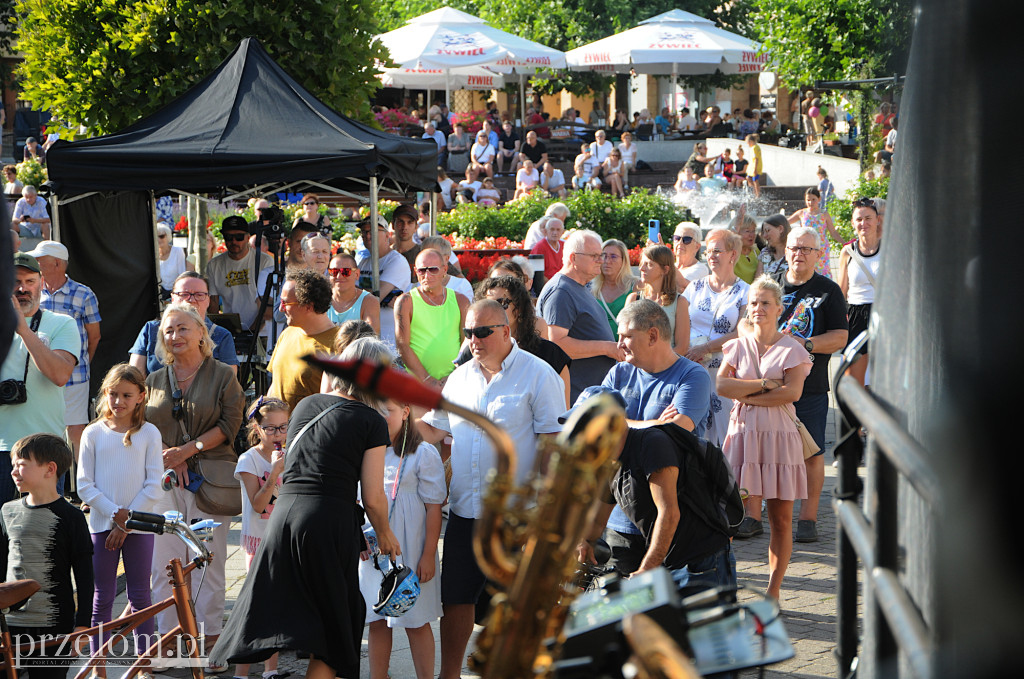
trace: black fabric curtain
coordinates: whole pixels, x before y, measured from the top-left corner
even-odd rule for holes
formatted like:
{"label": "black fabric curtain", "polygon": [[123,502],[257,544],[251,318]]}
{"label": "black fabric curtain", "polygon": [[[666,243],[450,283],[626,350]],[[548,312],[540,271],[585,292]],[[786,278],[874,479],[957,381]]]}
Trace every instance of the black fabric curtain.
{"label": "black fabric curtain", "polygon": [[[13,290],[13,243],[10,235],[0,233],[0,364],[2,364],[10,348],[16,326],[16,316],[12,304],[4,301],[10,300]],[[10,220],[8,207],[6,200],[0,200],[0,224],[10,225]]]}
{"label": "black fabric curtain", "polygon": [[158,316],[157,281],[154,234],[149,194],[145,192],[120,192],[105,194],[95,194],[59,207],[60,240],[68,247],[70,255],[68,274],[71,278],[90,287],[97,296],[101,318],[101,339],[91,366],[91,394],[95,394],[104,376],[111,366],[128,360],[128,352],[144,323]]}

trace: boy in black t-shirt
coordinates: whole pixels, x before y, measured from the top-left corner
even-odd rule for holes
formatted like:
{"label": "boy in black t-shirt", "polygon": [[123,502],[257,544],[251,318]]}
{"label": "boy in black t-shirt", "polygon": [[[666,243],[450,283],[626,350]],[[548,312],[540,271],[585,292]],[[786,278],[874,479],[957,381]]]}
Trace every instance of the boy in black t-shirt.
{"label": "boy in black t-shirt", "polygon": [[64,644],[60,649],[66,656],[57,658],[58,645],[40,651],[40,642],[58,635],[86,629],[90,626],[93,590],[92,544],[87,523],[83,514],[67,502],[57,491],[57,482],[71,467],[72,453],[63,440],[50,434],[33,434],[17,441],[11,453],[13,465],[12,477],[18,490],[26,496],[4,504],[0,511],[0,566],[6,580],[34,579],[40,584],[40,590],[15,611],[8,614],[7,619],[13,639],[27,644],[29,637],[36,639],[34,657],[23,663],[31,679],[64,679],[73,658],[66,657],[73,647],[88,650],[88,638],[84,637],[76,644]]}

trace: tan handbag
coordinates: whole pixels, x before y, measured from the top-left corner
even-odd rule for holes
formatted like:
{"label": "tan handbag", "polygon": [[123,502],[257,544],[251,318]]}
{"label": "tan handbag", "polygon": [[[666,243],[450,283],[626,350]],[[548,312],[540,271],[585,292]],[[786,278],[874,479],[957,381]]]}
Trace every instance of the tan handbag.
{"label": "tan handbag", "polygon": [[204,479],[195,493],[196,507],[207,514],[222,516],[235,516],[242,513],[241,482],[233,476],[237,463],[226,460],[205,459],[194,457],[189,460],[195,464],[189,466]]}

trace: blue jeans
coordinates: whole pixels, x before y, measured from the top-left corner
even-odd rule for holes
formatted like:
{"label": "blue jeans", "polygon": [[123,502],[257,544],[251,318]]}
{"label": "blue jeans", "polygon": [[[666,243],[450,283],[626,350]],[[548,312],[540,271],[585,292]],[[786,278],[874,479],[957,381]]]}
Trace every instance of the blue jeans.
{"label": "blue jeans", "polygon": [[807,429],[818,446],[820,451],[814,455],[823,455],[825,450],[825,435],[828,413],[828,392],[817,394],[805,394],[794,404],[797,416]]}
{"label": "blue jeans", "polygon": [[736,561],[730,545],[726,545],[722,550],[713,554],[698,560],[672,572],[673,579],[682,596],[685,597],[707,589],[718,587],[735,587],[737,583],[736,576]]}

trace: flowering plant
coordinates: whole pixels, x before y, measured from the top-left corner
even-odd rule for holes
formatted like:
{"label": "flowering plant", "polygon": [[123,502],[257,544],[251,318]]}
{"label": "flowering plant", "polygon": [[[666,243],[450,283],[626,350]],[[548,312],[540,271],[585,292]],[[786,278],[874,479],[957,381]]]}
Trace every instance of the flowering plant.
{"label": "flowering plant", "polygon": [[419,119],[398,109],[386,109],[375,113],[375,117],[378,123],[387,131],[392,132],[396,132],[407,126],[417,126],[422,123]]}
{"label": "flowering plant", "polygon": [[453,125],[456,123],[462,124],[467,132],[474,135],[482,128],[483,121],[487,118],[487,110],[476,110],[467,112],[458,112],[454,113],[454,118]]}

